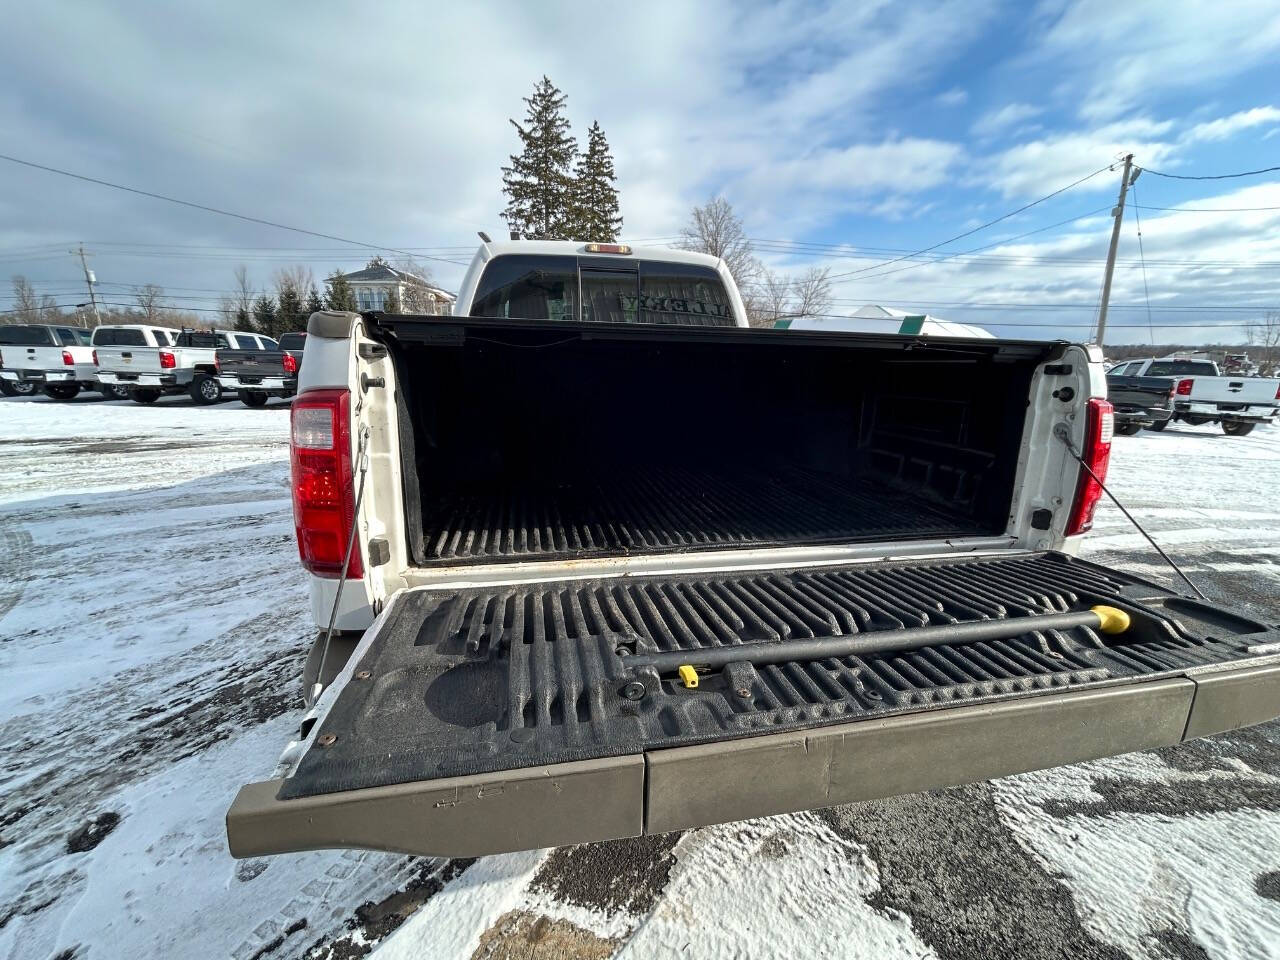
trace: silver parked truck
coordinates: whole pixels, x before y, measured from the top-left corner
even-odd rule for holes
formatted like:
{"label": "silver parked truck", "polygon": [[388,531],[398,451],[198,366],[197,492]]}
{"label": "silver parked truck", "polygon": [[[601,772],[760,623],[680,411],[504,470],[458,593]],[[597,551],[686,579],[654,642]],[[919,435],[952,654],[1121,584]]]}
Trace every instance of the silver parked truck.
{"label": "silver parked truck", "polygon": [[520,241],[484,244],[466,273],[452,317],[316,312],[292,414],[292,489],[298,542],[319,635],[303,674],[306,710],[273,775],[243,786],[226,816],[231,851],[237,858],[336,846],[461,857],[634,836],[924,790],[1176,743],[1280,716],[1280,630],[1237,611],[1180,595],[1126,571],[1072,556],[1091,524],[1110,454],[1113,424],[1099,351],[1074,343],[748,328],[740,296],[721,260],[688,252],[616,245]]}

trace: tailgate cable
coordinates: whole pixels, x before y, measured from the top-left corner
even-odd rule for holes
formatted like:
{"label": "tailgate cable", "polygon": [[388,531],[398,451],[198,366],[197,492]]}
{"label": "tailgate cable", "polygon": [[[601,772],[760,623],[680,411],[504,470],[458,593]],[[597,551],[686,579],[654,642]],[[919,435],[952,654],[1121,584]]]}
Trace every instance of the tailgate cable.
{"label": "tailgate cable", "polygon": [[361,430],[357,455],[359,475],[359,481],[353,511],[353,518],[342,568],[335,592],[335,596],[324,638],[320,662],[315,681],[310,692],[312,705],[317,700],[324,687],[323,676],[332,634],[334,630],[342,593],[354,547],[359,519],[359,512],[364,490],[368,464],[368,444],[370,429],[366,424]]}
{"label": "tailgate cable", "polygon": [[[1055,429],[1054,433],[1065,445],[1070,454],[1093,479],[1125,516],[1166,562],[1181,578],[1202,601],[1209,599],[1175,562],[1156,542],[1115,496],[1106,485],[1080,456],[1077,452],[1067,429]],[[1065,427],[1065,423],[1058,426]]]}

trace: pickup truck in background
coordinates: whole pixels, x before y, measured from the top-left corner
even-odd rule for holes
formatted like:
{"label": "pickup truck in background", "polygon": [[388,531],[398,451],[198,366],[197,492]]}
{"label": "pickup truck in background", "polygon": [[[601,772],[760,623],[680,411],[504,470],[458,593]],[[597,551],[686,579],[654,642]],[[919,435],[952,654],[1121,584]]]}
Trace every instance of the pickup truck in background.
{"label": "pickup truck in background", "polygon": [[66,400],[74,398],[83,389],[98,389],[88,330],[74,326],[36,324],[0,326],[0,387],[6,396],[30,396],[38,389],[51,399]]}
{"label": "pickup truck in background", "polygon": [[[98,349],[111,347],[129,348],[151,346],[166,347],[171,345],[178,332],[173,329],[142,324],[101,325],[92,331],[91,344],[94,348],[93,361],[97,370],[100,361]],[[98,386],[109,399],[127,400],[131,398],[131,387],[119,382],[106,382],[98,375]]]}
{"label": "pickup truck in background", "polygon": [[1181,357],[1135,359],[1113,367],[1108,376],[1172,378],[1175,382],[1174,411],[1171,419],[1152,423],[1150,429],[1161,430],[1173,419],[1193,425],[1220,423],[1225,434],[1236,436],[1248,435],[1258,424],[1272,423],[1280,404],[1280,379],[1221,376],[1215,362],[1205,359]]}
{"label": "pickup truck in background", "polygon": [[[235,392],[246,406],[259,407],[265,405],[269,397],[291,397],[296,393],[298,373],[301,367],[306,337],[304,332],[282,334],[275,349],[254,348],[217,351],[216,360],[219,381],[224,391]],[[236,334],[237,341],[245,335]]]}
{"label": "pickup truck in background", "polygon": [[242,346],[247,348],[268,349],[276,347],[273,340],[257,335],[220,330],[200,331],[184,329],[174,335],[170,344],[162,345],[149,333],[145,334],[146,345],[102,347],[98,349],[98,378],[102,383],[122,386],[128,389],[133,400],[139,403],[152,403],[165,394],[188,393],[194,402],[203,405],[217,403],[223,399],[216,368],[216,350]]}
{"label": "pickup truck in background", "polygon": [[1107,398],[1114,408],[1115,432],[1122,435],[1134,435],[1143,428],[1162,429],[1165,423],[1173,414],[1175,381],[1169,378],[1118,375],[1114,370],[1106,374]]}
{"label": "pickup truck in background", "polygon": [[299,554],[308,574],[317,639],[302,671],[307,710],[273,777],[243,786],[226,816],[231,854],[242,858],[336,846],[462,857],[650,834],[942,787],[1179,742],[1271,719],[1280,713],[1280,630],[1245,614],[1182,596],[1116,567],[1071,557],[1092,522],[1111,451],[1112,416],[1098,347],[1060,342],[748,328],[741,298],[723,261],[687,251],[556,241],[485,242],[465,275],[452,317],[314,312],[291,422],[292,493]]}

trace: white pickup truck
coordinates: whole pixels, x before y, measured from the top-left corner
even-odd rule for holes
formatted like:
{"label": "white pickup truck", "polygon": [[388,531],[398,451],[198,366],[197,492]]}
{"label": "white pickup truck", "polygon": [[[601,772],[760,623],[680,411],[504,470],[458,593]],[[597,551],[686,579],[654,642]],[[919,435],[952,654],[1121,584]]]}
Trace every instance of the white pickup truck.
{"label": "white pickup truck", "polygon": [[161,395],[187,392],[198,405],[212,404],[223,400],[223,391],[218,379],[216,353],[218,349],[231,349],[243,343],[248,348],[275,349],[275,341],[258,335],[223,330],[174,332],[170,344],[161,344],[156,338],[156,331],[148,328],[144,332],[145,345],[132,344],[100,348],[98,352],[98,378],[102,383],[121,386],[129,390],[131,398],[139,403],[154,403]]}
{"label": "white pickup truck", "polygon": [[1259,424],[1272,423],[1280,405],[1280,379],[1220,375],[1216,362],[1206,359],[1173,356],[1161,358],[1147,358],[1118,364],[1109,371],[1109,375],[1163,377],[1174,381],[1174,412],[1171,418],[1153,423],[1148,429],[1163,430],[1171,420],[1180,420],[1192,425],[1220,423],[1225,434],[1237,436],[1247,435]]}
{"label": "white pickup truck", "polygon": [[98,387],[88,331],[73,325],[0,325],[0,384],[5,395],[16,396],[31,395],[38,389],[51,398],[61,400],[73,399],[83,389],[94,389]]}
{"label": "white pickup truck", "polygon": [[291,426],[293,516],[319,634],[303,673],[308,708],[273,777],[243,786],[226,817],[230,850],[237,858],[338,846],[458,857],[641,835],[940,787],[1169,744],[1271,719],[1280,713],[1280,629],[1071,554],[1091,524],[1111,450],[1112,420],[1098,348],[1061,342],[747,328],[741,299],[722,261],[689,252],[617,245],[518,241],[484,244],[465,275],[453,316],[313,313]]}

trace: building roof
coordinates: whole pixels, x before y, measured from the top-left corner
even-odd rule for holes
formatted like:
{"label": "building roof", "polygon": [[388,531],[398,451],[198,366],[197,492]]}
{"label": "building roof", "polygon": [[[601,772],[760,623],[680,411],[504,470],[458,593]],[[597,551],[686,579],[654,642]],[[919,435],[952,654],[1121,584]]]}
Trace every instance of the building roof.
{"label": "building roof", "polygon": [[414,274],[394,268],[386,264],[378,264],[342,275],[348,282],[383,283],[401,282],[419,286],[440,297],[452,300],[456,298],[455,294],[433,285]]}
{"label": "building roof", "polygon": [[894,333],[906,335],[929,335],[986,338],[994,337],[990,332],[978,326],[945,320],[926,314],[911,314],[903,310],[868,304],[846,317],[806,317],[777,321],[776,325],[797,329],[882,333]]}

